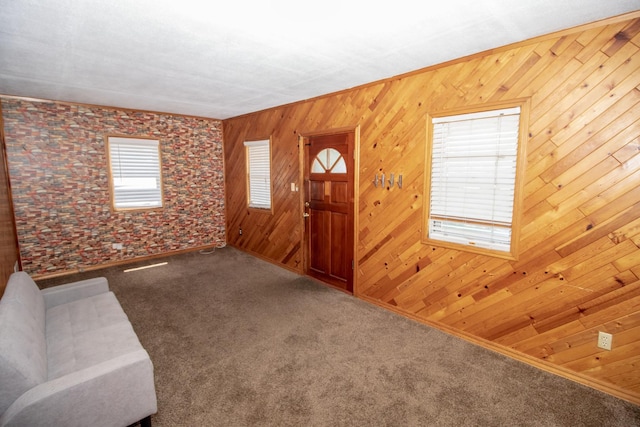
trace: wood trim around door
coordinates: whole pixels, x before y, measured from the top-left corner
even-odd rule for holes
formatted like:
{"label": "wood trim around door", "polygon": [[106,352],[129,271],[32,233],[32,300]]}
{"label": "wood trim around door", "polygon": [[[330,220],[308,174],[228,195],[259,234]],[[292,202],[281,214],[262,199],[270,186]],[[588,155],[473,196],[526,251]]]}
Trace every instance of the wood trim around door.
{"label": "wood trim around door", "polygon": [[[358,287],[357,260],[358,253],[357,246],[358,213],[357,211],[359,191],[359,159],[360,125],[350,127],[320,131],[301,132],[298,138],[299,160],[299,188],[300,224],[302,232],[301,239],[301,246],[303,250],[302,258],[303,262],[302,268],[304,273],[308,275],[310,267],[309,265],[310,253],[307,225],[304,215],[306,210],[305,203],[305,195],[308,189],[305,188],[305,168],[308,167],[309,159],[306,158],[307,146],[310,138],[341,134],[351,134],[351,152],[352,158],[349,159],[353,169],[351,178],[352,194],[351,208],[352,215],[350,231],[351,230],[349,254],[351,259],[351,285],[347,292],[356,295]],[[340,289],[340,288],[328,282],[329,285]]]}

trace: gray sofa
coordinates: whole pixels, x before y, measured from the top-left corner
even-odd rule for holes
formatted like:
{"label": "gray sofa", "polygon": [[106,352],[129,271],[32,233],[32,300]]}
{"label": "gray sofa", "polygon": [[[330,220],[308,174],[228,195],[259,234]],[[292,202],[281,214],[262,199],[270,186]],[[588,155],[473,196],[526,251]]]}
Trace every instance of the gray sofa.
{"label": "gray sofa", "polygon": [[127,317],[113,293],[109,291],[107,280],[103,278],[87,280],[41,290],[25,272],[19,272],[11,275],[0,305],[0,426],[127,426],[140,421],[144,425],[150,425],[150,416],[157,412],[157,405],[152,362],[139,341]]}

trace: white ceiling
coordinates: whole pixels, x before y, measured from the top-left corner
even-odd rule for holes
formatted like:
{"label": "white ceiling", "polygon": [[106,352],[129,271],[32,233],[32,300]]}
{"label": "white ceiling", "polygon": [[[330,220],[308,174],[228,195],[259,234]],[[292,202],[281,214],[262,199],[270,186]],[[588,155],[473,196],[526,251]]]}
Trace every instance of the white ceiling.
{"label": "white ceiling", "polygon": [[193,115],[223,119],[329,93],[386,78],[478,52],[578,25],[640,9],[640,0],[399,0],[383,2],[375,0],[328,0],[309,2],[302,0],[227,0],[221,4],[203,0],[0,0],[0,94],[40,98]]}

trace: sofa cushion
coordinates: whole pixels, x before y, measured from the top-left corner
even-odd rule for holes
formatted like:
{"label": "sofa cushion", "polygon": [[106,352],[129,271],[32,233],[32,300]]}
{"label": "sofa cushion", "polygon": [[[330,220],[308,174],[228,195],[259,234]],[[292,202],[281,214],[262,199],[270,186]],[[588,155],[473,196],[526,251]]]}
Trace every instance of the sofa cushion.
{"label": "sofa cushion", "polygon": [[75,371],[90,367],[118,356],[142,349],[141,345],[126,315],[112,292],[108,292],[88,298],[56,306],[49,309],[46,314],[46,331],[48,370],[48,379],[52,380]]}
{"label": "sofa cushion", "polygon": [[43,297],[34,281],[25,272],[19,272],[11,275],[0,303],[0,385],[0,413],[4,412],[15,399],[31,388],[45,381],[47,377],[47,369],[45,327],[45,313]]}
{"label": "sofa cushion", "polygon": [[34,317],[36,324],[41,328],[43,335],[45,331],[45,306],[44,299],[40,290],[36,284],[27,273],[21,271],[12,274],[8,282],[2,299],[13,299],[18,301],[27,309],[28,313]]}

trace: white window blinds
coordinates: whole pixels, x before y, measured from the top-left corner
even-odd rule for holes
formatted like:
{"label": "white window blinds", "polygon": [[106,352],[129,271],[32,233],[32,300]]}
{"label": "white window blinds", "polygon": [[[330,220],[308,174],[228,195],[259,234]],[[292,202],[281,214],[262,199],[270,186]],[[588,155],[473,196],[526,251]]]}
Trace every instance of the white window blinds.
{"label": "white window blinds", "polygon": [[162,206],[162,191],[159,146],[159,140],[116,137],[109,137],[108,141],[113,195],[113,205],[115,209],[129,209],[154,208]]}
{"label": "white window blinds", "polygon": [[430,202],[428,225],[429,238],[506,252],[510,251],[518,145],[520,107],[437,118],[433,118],[433,131]]}
{"label": "white window blinds", "polygon": [[248,178],[248,202],[249,206],[254,208],[271,209],[270,149],[269,140],[262,140],[260,141],[245,141],[244,144],[246,148],[247,156]]}

